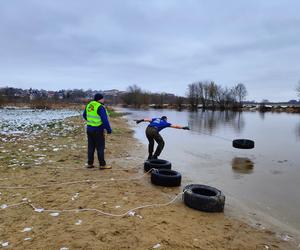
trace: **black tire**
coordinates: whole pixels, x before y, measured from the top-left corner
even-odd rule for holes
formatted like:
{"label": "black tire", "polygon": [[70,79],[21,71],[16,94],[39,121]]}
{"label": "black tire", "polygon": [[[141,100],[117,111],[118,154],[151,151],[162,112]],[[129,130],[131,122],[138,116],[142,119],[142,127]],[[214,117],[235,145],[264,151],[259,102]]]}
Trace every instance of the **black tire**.
{"label": "black tire", "polygon": [[237,140],[233,140],[232,145],[234,148],[245,149],[250,149],[254,148],[255,144],[254,141],[246,139],[235,139]]}
{"label": "black tire", "polygon": [[168,161],[161,159],[153,159],[145,161],[144,166],[144,171],[147,172],[151,169],[153,168],[158,169],[171,169],[171,163]]}
{"label": "black tire", "polygon": [[188,185],[184,188],[183,199],[185,204],[189,207],[198,210],[206,212],[223,212],[224,210],[225,201],[225,197],[223,193],[219,190],[213,187],[197,184],[190,184],[192,185]]}
{"label": "black tire", "polygon": [[156,169],[158,170],[153,170],[151,173],[151,180],[152,184],[158,185],[160,186],[171,187],[180,186],[181,184],[181,180],[182,178],[180,173],[179,172],[167,169]]}

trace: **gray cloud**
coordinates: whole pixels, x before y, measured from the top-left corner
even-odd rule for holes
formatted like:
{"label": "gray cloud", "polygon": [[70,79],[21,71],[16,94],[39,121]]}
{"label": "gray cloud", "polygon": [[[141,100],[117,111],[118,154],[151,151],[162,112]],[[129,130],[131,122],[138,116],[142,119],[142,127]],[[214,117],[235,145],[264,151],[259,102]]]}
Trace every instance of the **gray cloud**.
{"label": "gray cloud", "polygon": [[300,2],[296,0],[236,1],[225,1],[167,0],[141,1],[135,0],[123,1],[119,0],[105,1],[46,1],[30,0],[24,1],[13,0],[1,2],[0,15],[0,85],[14,85],[18,87],[28,87],[54,89],[65,88],[82,88],[105,89],[116,88],[124,90],[129,84],[137,84],[146,89],[153,91],[167,91],[177,94],[185,95],[187,84],[193,81],[211,79],[222,85],[229,86],[243,81],[248,89],[250,99],[288,100],[297,97],[294,88],[300,77],[300,67],[298,62],[300,57],[300,20],[298,13]]}

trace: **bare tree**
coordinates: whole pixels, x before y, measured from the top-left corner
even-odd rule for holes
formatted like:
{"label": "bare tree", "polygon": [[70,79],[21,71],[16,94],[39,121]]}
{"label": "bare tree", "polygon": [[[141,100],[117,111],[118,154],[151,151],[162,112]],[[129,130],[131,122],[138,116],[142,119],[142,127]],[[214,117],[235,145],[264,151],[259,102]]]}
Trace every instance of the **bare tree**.
{"label": "bare tree", "polygon": [[142,103],[145,105],[149,105],[150,103],[150,93],[149,92],[146,92],[142,93]]}
{"label": "bare tree", "polygon": [[143,101],[143,96],[141,88],[136,85],[132,85],[128,87],[126,92],[123,96],[122,98],[125,104],[130,105],[132,105],[136,107],[140,107]]}
{"label": "bare tree", "polygon": [[211,81],[208,86],[208,96],[212,105],[212,108],[215,109],[215,106],[217,94],[217,85],[212,81]]}
{"label": "bare tree", "polygon": [[205,110],[207,106],[208,98],[209,88],[208,86],[209,84],[205,82],[198,82],[198,84],[197,88],[199,101],[202,105],[202,109]]}
{"label": "bare tree", "polygon": [[182,105],[184,102],[184,98],[179,96],[176,96],[175,104],[177,109],[180,110],[181,110],[182,106]]}
{"label": "bare tree", "polygon": [[222,86],[218,85],[217,84],[216,95],[216,101],[219,106],[221,110],[228,108],[230,100],[231,100],[231,92],[227,87],[223,88]]}
{"label": "bare tree", "polygon": [[198,91],[198,87],[197,83],[193,83],[188,85],[188,92],[187,94],[189,102],[191,106],[192,111],[193,110],[196,110],[198,108],[199,100]]}
{"label": "bare tree", "polygon": [[[213,81],[198,81],[200,82],[193,83],[188,85],[188,92],[187,94],[189,102],[193,110],[198,106],[198,102],[202,104],[202,109],[210,108],[215,109],[215,108],[226,109],[236,109],[241,107],[242,103],[245,98],[247,94],[247,90],[244,84],[240,83],[235,86],[231,88],[225,87],[218,85]],[[300,89],[300,82],[299,87]]]}
{"label": "bare tree", "polygon": [[247,90],[244,84],[242,83],[237,84],[234,88],[234,92],[238,101],[240,106],[242,105],[242,101],[244,100],[247,95]]}

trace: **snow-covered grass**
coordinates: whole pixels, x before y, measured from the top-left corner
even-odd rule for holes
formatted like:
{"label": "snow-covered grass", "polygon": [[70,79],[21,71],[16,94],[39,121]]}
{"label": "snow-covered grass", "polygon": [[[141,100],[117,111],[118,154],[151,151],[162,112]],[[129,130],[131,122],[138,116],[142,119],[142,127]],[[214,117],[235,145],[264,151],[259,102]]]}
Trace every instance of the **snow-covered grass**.
{"label": "snow-covered grass", "polygon": [[78,116],[80,112],[73,110],[44,110],[22,109],[0,109],[0,134],[4,135],[13,134],[36,134],[43,130],[48,128],[53,129],[58,129],[64,126],[62,124],[63,119],[74,116]]}

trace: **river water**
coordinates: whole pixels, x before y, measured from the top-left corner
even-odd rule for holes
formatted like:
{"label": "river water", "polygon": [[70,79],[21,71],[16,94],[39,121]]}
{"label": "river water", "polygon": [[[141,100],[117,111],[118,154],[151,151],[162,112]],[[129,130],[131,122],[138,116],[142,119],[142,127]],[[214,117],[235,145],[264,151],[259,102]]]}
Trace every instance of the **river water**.
{"label": "river water", "polygon": [[[225,213],[234,213],[244,218],[277,226],[281,231],[285,231],[298,238],[300,230],[300,114],[245,112],[241,113],[231,112],[224,112],[200,111],[196,112],[164,110],[142,110],[124,109],[130,113],[127,117],[130,123],[134,128],[136,137],[147,146],[147,141],[145,134],[146,123],[134,124],[133,119],[160,117],[165,114],[171,124],[189,125],[190,131],[168,128],[160,131],[166,143],[161,158],[172,162],[172,169],[182,172],[184,185],[190,183],[207,184],[221,189],[226,196]],[[232,140],[241,138],[255,140],[255,148],[250,150],[244,149],[237,149],[232,147]]]}

